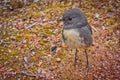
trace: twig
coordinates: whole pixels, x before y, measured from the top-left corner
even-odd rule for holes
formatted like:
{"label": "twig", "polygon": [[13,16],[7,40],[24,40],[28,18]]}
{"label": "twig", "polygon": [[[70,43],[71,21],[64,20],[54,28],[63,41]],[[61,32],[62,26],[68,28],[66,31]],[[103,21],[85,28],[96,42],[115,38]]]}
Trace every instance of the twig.
{"label": "twig", "polygon": [[2,42],[0,43],[9,44],[20,44],[20,42]]}
{"label": "twig", "polygon": [[91,27],[94,31],[98,32],[98,30],[94,27],[93,26]]}
{"label": "twig", "polygon": [[37,24],[37,22],[36,22],[34,23],[29,25],[24,28],[26,29],[30,28]]}
{"label": "twig", "polygon": [[30,73],[23,71],[19,72],[23,75],[34,77],[38,77],[36,76],[38,75]]}

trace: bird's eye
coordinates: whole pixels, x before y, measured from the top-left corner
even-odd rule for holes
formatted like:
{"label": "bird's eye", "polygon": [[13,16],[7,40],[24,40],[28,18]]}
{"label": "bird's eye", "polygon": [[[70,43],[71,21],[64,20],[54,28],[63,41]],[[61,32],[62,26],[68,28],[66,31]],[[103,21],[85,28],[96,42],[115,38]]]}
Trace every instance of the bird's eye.
{"label": "bird's eye", "polygon": [[72,19],[73,18],[69,18],[67,19],[71,21]]}

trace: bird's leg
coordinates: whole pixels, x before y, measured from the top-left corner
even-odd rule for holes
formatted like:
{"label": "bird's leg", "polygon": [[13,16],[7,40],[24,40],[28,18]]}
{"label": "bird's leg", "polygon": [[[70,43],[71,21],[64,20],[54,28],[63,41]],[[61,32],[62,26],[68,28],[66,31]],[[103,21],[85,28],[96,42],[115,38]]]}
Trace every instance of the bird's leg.
{"label": "bird's leg", "polygon": [[86,66],[87,70],[86,68],[87,72],[85,76],[86,80],[88,80],[89,67],[89,63],[87,51],[85,48],[86,60]]}
{"label": "bird's leg", "polygon": [[77,59],[77,50],[78,52],[77,48],[75,53],[74,60],[74,66],[76,69]]}
{"label": "bird's leg", "polygon": [[90,67],[89,66],[89,64],[88,55],[86,49],[85,49],[86,61],[86,68]]}

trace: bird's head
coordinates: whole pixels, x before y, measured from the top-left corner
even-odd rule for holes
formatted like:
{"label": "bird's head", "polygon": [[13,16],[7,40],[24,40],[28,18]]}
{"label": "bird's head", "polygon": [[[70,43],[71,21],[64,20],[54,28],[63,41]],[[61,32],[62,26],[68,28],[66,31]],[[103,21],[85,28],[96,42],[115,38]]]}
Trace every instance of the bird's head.
{"label": "bird's head", "polygon": [[85,17],[84,13],[81,12],[80,9],[76,8],[72,8],[74,9],[71,9],[67,11],[63,14],[63,16],[61,20],[62,21],[64,22],[64,25],[69,25],[74,24],[81,23],[81,24],[87,21],[86,19],[86,15]]}

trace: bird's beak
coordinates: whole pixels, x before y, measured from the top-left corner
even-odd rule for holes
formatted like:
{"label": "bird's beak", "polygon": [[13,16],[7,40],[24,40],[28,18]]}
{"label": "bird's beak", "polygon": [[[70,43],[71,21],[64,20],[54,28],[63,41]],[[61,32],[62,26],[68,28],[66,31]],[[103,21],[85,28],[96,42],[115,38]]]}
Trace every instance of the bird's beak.
{"label": "bird's beak", "polygon": [[63,18],[61,18],[57,21],[64,21]]}

